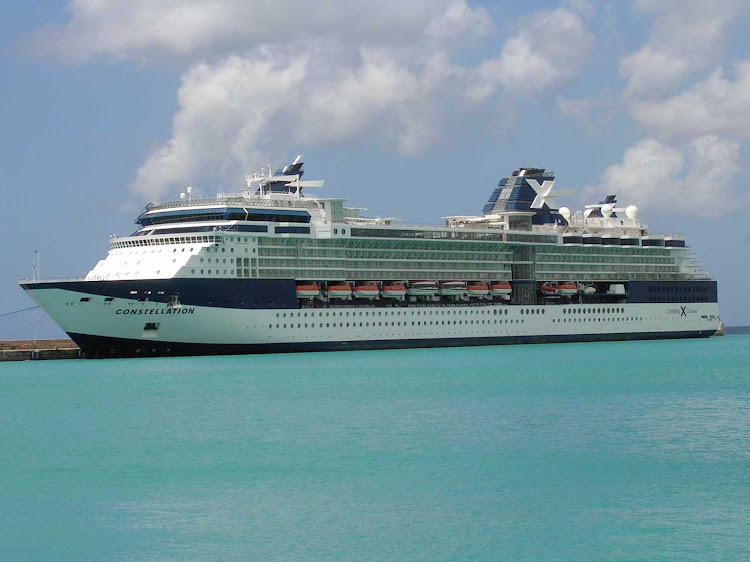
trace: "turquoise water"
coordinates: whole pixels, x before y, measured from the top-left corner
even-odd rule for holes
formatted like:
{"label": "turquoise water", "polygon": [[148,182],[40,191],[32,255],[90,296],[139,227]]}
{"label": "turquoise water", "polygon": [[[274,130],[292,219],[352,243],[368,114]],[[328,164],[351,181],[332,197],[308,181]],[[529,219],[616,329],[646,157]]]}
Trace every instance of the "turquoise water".
{"label": "turquoise water", "polygon": [[0,363],[0,560],[83,559],[343,559],[358,560],[668,558],[750,559],[750,334],[705,340],[607,343],[225,357]]}

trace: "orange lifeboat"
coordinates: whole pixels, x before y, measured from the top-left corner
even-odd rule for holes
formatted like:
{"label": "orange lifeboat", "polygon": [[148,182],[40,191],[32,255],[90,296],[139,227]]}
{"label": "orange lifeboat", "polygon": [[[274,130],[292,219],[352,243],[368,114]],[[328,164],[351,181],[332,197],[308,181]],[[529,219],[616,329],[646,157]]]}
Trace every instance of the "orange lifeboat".
{"label": "orange lifeboat", "polygon": [[570,296],[578,294],[578,288],[576,283],[571,281],[563,282],[558,283],[557,288],[561,296]]}
{"label": "orange lifeboat", "polygon": [[388,283],[383,285],[382,293],[384,298],[391,298],[403,300],[406,294],[406,288],[404,284],[400,283]]}
{"label": "orange lifeboat", "polygon": [[470,297],[481,298],[486,297],[489,293],[489,286],[485,283],[471,283],[467,285],[467,293]]}
{"label": "orange lifeboat", "polygon": [[570,296],[578,294],[578,287],[576,283],[571,281],[563,282],[553,282],[545,282],[540,286],[540,290],[547,296]]}
{"label": "orange lifeboat", "polygon": [[540,287],[540,289],[545,296],[549,296],[560,295],[559,291],[557,287],[557,282],[544,282]]}
{"label": "orange lifeboat", "polygon": [[375,282],[369,282],[365,283],[359,284],[354,288],[354,296],[357,298],[370,299],[374,299],[378,298],[380,294],[380,290],[378,286]]}
{"label": "orange lifeboat", "polygon": [[301,283],[296,286],[296,290],[297,298],[306,299],[311,299],[320,296],[320,290],[317,284],[313,283]]}
{"label": "orange lifeboat", "polygon": [[490,289],[492,296],[496,296],[508,298],[512,292],[512,288],[510,283],[506,281],[502,282],[494,282],[490,284]]}
{"label": "orange lifeboat", "polygon": [[349,284],[345,283],[335,283],[328,286],[327,292],[328,298],[339,299],[351,299],[352,295],[352,290]]}

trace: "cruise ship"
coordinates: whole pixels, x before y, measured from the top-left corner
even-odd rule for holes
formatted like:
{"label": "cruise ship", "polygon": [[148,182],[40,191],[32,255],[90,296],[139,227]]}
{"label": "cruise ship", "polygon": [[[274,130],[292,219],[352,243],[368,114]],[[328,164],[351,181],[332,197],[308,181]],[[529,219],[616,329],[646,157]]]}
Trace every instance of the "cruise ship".
{"label": "cruise ship", "polygon": [[283,168],[246,177],[246,188],[239,193],[197,198],[189,188],[174,201],[149,204],[136,220],[137,230],[127,237],[111,237],[108,254],[84,278],[69,280],[24,280],[19,283],[80,347],[87,358],[254,353],[706,337],[715,333],[720,323],[716,285],[695,259],[682,235],[651,235],[634,205],[620,207],[614,194],[575,213],[556,203],[555,174],[540,168],[521,168],[501,179],[478,216],[445,216],[439,226],[410,226],[395,218],[369,218],[361,208],[345,206],[345,199],[317,196],[324,181],[304,181],[301,156]]}

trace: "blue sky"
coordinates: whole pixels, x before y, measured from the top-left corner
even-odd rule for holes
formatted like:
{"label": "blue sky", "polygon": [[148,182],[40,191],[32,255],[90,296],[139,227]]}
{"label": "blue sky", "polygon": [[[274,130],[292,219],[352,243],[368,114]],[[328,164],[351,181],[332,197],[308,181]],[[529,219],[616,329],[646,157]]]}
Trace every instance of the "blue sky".
{"label": "blue sky", "polygon": [[[441,216],[478,213],[498,180],[520,166],[538,166],[557,171],[557,188],[577,190],[563,203],[575,210],[614,192],[622,205],[636,204],[653,233],[684,233],[705,269],[719,281],[721,317],[729,325],[750,324],[744,285],[750,277],[747,173],[750,130],[750,0],[686,0],[491,2],[452,0],[294,2],[290,0],[157,1],[78,0],[69,2],[5,2],[0,7],[0,156],[2,208],[3,266],[0,270],[0,314],[34,305],[15,283],[32,275],[36,249],[40,250],[42,278],[84,276],[106,252],[109,234],[129,235],[137,212],[150,200],[175,198],[189,184],[205,195],[240,188],[244,175],[304,153],[308,179],[326,179],[324,194],[345,197],[374,216],[399,216],[409,223],[439,224]],[[38,311],[0,318],[0,338],[22,338],[62,334]]]}

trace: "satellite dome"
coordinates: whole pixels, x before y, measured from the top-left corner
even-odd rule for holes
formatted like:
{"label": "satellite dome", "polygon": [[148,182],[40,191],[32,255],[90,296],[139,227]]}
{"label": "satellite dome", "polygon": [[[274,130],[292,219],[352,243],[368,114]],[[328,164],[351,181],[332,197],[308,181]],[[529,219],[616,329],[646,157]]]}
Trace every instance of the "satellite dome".
{"label": "satellite dome", "polygon": [[589,216],[593,211],[593,209],[586,209],[584,212],[584,218],[588,218]]}
{"label": "satellite dome", "polygon": [[561,207],[559,210],[560,215],[567,221],[570,219],[571,213],[569,208],[567,207]]}
{"label": "satellite dome", "polygon": [[629,219],[634,220],[637,218],[638,214],[638,210],[637,206],[633,205],[631,205],[626,208],[626,215]]}
{"label": "satellite dome", "polygon": [[603,216],[603,217],[608,218],[612,215],[613,211],[613,206],[609,204],[608,204],[601,206],[601,212]]}

